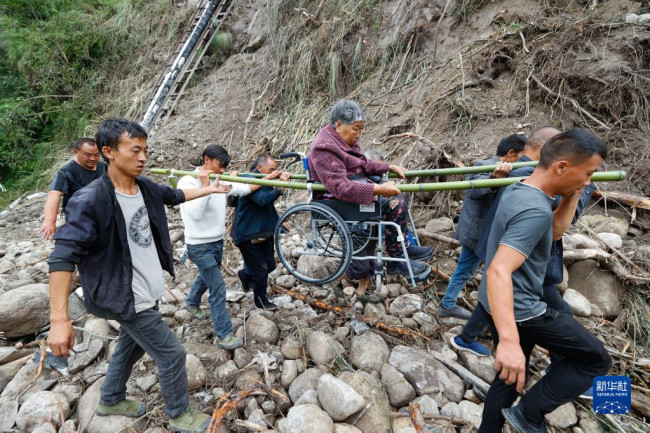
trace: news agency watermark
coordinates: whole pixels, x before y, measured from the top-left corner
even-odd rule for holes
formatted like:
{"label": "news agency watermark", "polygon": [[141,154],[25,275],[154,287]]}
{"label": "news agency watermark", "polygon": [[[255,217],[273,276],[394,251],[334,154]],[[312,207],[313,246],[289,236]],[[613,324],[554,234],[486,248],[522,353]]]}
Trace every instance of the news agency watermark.
{"label": "news agency watermark", "polygon": [[625,414],[631,411],[631,381],[629,377],[625,376],[597,376],[593,382],[593,410],[599,414]]}

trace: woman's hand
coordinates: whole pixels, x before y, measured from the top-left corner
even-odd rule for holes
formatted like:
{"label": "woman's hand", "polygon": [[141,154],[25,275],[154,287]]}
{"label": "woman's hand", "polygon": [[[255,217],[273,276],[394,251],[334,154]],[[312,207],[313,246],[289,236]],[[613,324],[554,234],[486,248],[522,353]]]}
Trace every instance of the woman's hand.
{"label": "woman's hand", "polygon": [[380,184],[375,184],[374,186],[373,193],[379,195],[386,197],[390,197],[401,194],[401,191],[396,187],[394,182],[390,181],[392,182],[388,182]]}
{"label": "woman's hand", "polygon": [[405,178],[405,174],[404,173],[405,169],[399,166],[397,166],[392,164],[390,165],[389,166],[389,171],[395,173],[401,178]]}

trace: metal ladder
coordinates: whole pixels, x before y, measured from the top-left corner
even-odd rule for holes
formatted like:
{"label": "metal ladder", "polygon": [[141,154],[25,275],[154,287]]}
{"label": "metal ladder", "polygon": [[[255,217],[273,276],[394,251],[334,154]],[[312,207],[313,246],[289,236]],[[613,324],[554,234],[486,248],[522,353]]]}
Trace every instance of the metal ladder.
{"label": "metal ladder", "polygon": [[[174,52],[170,57],[165,68],[158,78],[156,85],[147,103],[147,108],[143,114],[142,126],[149,131],[154,126],[161,127],[173,113],[178,103],[193,75],[199,66],[202,58],[229,12],[235,0],[201,0],[194,14],[186,26],[181,40]],[[211,17],[205,17],[207,8],[215,7]],[[199,26],[203,27],[198,32]]]}

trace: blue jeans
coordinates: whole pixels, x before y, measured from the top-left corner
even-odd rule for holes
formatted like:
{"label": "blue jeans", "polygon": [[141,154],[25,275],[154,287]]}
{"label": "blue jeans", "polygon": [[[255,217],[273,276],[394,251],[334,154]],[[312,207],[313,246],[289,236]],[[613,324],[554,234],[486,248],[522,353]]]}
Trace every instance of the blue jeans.
{"label": "blue jeans", "polygon": [[186,353],[183,347],[169,327],[164,323],[158,309],[154,307],[137,313],[135,320],[125,321],[120,321],[120,330],[117,345],[110,359],[105,379],[101,388],[100,403],[110,406],[116,404],[126,398],[126,383],[131,374],[133,365],[147,352],[158,366],[159,379],[161,392],[165,403],[165,411],[170,418],[175,418],[184,412],[189,405],[188,386],[186,367]]}
{"label": "blue jeans", "polygon": [[454,273],[451,277],[441,304],[444,309],[454,309],[456,306],[456,302],[462,289],[466,282],[473,277],[482,261],[475,253],[473,249],[466,247],[462,247],[457,267]]}
{"label": "blue jeans", "polygon": [[208,298],[212,322],[215,331],[218,338],[221,339],[232,333],[232,324],[226,308],[226,289],[224,281],[220,271],[223,249],[223,240],[214,242],[194,245],[187,245],[188,257],[198,266],[199,274],[191,288],[190,293],[186,301],[186,305],[192,307],[199,307],[202,295],[209,289],[209,294]]}

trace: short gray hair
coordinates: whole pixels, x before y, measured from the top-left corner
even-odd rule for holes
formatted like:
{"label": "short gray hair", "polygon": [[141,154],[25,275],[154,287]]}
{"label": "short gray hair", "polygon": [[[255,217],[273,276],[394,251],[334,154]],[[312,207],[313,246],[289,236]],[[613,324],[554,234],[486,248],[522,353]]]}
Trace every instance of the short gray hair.
{"label": "short gray hair", "polygon": [[334,127],[336,122],[340,120],[343,124],[348,125],[358,121],[365,121],[366,119],[365,115],[359,104],[355,101],[351,100],[342,100],[335,104],[331,111],[330,118],[331,125]]}

